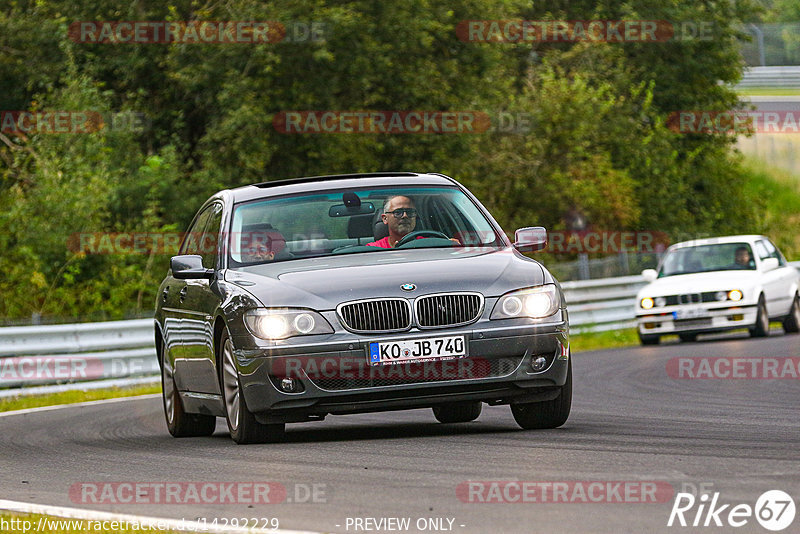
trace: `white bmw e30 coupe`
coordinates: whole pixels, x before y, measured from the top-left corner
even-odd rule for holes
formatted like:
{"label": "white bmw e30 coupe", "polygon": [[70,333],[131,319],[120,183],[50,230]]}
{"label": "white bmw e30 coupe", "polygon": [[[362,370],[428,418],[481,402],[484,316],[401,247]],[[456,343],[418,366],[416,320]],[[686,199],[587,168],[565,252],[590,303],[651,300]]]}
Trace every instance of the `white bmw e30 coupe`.
{"label": "white bmw e30 coupe", "polygon": [[646,345],[659,343],[661,335],[677,334],[682,341],[694,341],[699,334],[746,328],[754,338],[768,335],[770,321],[782,321],[785,333],[797,333],[800,329],[800,298],[798,294],[800,283],[800,272],[788,263],[780,251],[767,237],[759,235],[739,235],[682,242],[670,246],[661,260],[658,270],[649,269],[642,272],[643,276],[650,283],[638,292],[636,313],[640,342]]}

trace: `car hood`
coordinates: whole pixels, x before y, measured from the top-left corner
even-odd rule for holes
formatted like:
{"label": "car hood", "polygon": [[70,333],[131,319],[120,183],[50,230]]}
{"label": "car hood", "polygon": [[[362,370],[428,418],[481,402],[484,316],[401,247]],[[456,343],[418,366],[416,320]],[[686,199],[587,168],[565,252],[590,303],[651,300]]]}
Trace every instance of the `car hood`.
{"label": "car hood", "polygon": [[737,289],[743,290],[757,283],[758,274],[755,270],[741,270],[739,271],[719,271],[670,276],[657,279],[640,290],[638,294],[642,297],[652,297],[691,293],[722,291]]}
{"label": "car hood", "polygon": [[[510,290],[542,284],[551,280],[539,263],[523,256],[512,249],[471,251],[448,249],[415,249],[408,251],[390,251],[314,258],[260,265],[226,272],[226,280],[241,286],[256,297],[266,306],[295,306],[326,310],[334,309],[340,302],[379,297],[398,297],[411,298],[427,294],[452,291],[479,291],[487,297],[498,296]],[[417,287],[410,292],[400,289],[403,284],[413,284]]]}

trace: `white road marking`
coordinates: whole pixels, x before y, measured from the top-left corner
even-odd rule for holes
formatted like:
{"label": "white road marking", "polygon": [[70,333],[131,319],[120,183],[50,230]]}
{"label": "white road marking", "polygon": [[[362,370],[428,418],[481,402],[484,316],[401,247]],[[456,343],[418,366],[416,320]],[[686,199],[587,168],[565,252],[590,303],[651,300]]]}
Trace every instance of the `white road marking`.
{"label": "white road marking", "polygon": [[161,398],[162,394],[148,394],[144,395],[122,397],[75,403],[71,403],[37,407],[19,410],[0,412],[0,417],[4,417],[16,415],[22,415],[32,413],[48,411],[71,407],[88,406],[121,402],[133,400],[139,400],[153,398]]}

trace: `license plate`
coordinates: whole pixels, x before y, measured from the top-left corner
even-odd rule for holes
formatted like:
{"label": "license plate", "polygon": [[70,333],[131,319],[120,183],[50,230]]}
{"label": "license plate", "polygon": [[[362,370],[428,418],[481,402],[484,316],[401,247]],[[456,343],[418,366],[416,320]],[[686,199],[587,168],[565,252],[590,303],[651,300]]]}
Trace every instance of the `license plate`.
{"label": "license plate", "polygon": [[685,310],[679,310],[673,312],[673,318],[677,320],[689,319],[693,319],[703,317],[707,315],[706,311],[702,309],[687,309]]}
{"label": "license plate", "polygon": [[370,342],[369,347],[369,360],[371,365],[388,364],[412,361],[428,361],[432,360],[458,358],[466,356],[466,340],[464,336],[449,336],[444,337],[378,342]]}

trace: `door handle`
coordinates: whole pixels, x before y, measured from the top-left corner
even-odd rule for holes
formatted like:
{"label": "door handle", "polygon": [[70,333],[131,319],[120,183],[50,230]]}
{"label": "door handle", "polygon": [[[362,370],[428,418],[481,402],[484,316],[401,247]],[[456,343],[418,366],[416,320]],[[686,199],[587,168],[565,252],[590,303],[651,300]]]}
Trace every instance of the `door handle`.
{"label": "door handle", "polygon": [[162,301],[165,302],[167,301],[168,297],[169,290],[169,286],[166,286],[162,293]]}
{"label": "door handle", "polygon": [[180,302],[183,302],[186,297],[187,292],[188,290],[188,286],[184,286],[182,290],[179,293],[179,298]]}

